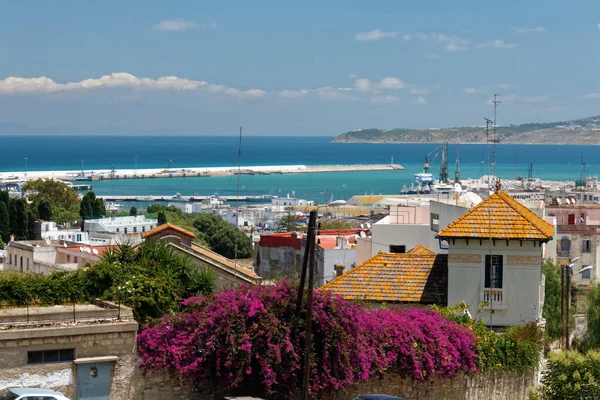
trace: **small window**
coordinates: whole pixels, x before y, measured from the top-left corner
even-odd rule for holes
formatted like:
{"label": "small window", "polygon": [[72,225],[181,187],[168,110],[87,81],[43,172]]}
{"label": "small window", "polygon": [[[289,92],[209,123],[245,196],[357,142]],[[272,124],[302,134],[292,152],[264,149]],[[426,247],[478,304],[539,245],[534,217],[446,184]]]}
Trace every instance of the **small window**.
{"label": "small window", "polygon": [[591,277],[591,270],[585,270],[587,271],[583,271],[581,274],[582,279],[590,279]]}
{"label": "small window", "polygon": [[405,253],[406,251],[406,246],[404,245],[390,245],[389,248],[389,252],[392,253]]}
{"label": "small window", "polygon": [[12,254],[9,254],[9,264],[13,264],[12,259],[13,259]]}
{"label": "small window", "polygon": [[145,232],[146,231],[145,226],[142,226],[142,232]]}
{"label": "small window", "polygon": [[124,233],[127,234],[128,233],[128,229],[126,228],[124,228]]}
{"label": "small window", "polygon": [[66,258],[67,263],[69,263],[71,261],[71,257],[69,253],[68,255],[67,253]]}
{"label": "small window", "polygon": [[583,240],[582,241],[582,252],[585,253],[590,253],[591,251],[591,240],[585,239]]}
{"label": "small window", "polygon": [[75,360],[75,349],[61,349],[57,350],[30,351],[28,351],[28,364],[39,364],[50,363],[67,362]]}
{"label": "small window", "polygon": [[501,255],[486,255],[485,262],[485,288],[491,288],[502,289],[503,285],[503,259]]}
{"label": "small window", "polygon": [[133,232],[136,233],[137,233],[137,227],[133,227]]}
{"label": "small window", "polygon": [[77,263],[78,261],[78,257],[76,256],[74,256],[74,263]]}
{"label": "small window", "polygon": [[430,216],[430,222],[431,230],[435,232],[439,232],[439,214],[433,213],[431,213]]}

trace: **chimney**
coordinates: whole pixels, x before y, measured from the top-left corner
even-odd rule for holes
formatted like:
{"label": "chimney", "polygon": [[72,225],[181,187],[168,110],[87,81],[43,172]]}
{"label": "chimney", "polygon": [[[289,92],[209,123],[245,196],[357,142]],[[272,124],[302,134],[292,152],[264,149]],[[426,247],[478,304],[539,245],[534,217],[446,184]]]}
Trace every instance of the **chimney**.
{"label": "chimney", "polygon": [[334,266],[335,270],[336,277],[337,277],[341,276],[344,272],[345,266],[345,264],[341,263],[339,264],[337,264]]}

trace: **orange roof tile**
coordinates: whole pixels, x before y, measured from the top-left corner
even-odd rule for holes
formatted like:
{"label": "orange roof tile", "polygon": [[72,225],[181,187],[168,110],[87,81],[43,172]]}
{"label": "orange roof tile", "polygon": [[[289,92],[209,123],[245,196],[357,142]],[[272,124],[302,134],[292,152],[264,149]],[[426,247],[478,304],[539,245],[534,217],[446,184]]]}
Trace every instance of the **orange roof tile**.
{"label": "orange roof tile", "polygon": [[167,222],[167,223],[163,224],[141,234],[142,238],[150,237],[155,235],[168,229],[171,229],[176,231],[191,238],[195,238],[196,237],[194,233],[173,224]]}
{"label": "orange roof tile", "polygon": [[554,231],[554,227],[503,191],[498,191],[487,198],[457,219],[440,232],[438,236],[442,238],[482,238],[505,239],[539,239],[544,240],[552,238]]}
{"label": "orange roof tile", "polygon": [[222,264],[223,264],[234,270],[236,270],[241,273],[253,279],[257,279],[258,275],[252,270],[235,263],[231,260],[223,256],[204,247],[194,244],[190,247],[195,251]]}
{"label": "orange roof tile", "polygon": [[419,244],[407,252],[405,253],[407,254],[420,255],[435,255],[437,254],[424,246]]}
{"label": "orange roof tile", "polygon": [[347,299],[380,302],[424,303],[429,304],[434,303],[445,304],[447,297],[447,281],[448,277],[447,254],[436,254],[421,246],[416,246],[415,251],[402,254],[394,253],[380,253],[318,289],[321,290],[329,290]]}

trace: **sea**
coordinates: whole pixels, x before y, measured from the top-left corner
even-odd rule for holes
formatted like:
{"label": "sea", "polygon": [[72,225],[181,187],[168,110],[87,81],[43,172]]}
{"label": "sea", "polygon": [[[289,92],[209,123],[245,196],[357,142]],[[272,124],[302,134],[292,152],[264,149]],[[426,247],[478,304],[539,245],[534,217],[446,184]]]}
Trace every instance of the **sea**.
{"label": "sea", "polygon": [[[394,144],[332,143],[334,137],[316,136],[301,137],[287,136],[250,136],[240,139],[236,136],[80,136],[0,136],[0,172],[68,170],[121,169],[166,168],[177,169],[196,167],[237,166],[239,155],[242,166],[275,165],[330,165],[385,164],[393,163],[402,165],[405,169],[393,171],[255,175],[241,175],[239,195],[264,195],[291,196],[316,200],[321,203],[334,199],[346,199],[354,195],[399,193],[403,186],[411,186],[416,172],[422,172],[424,156],[434,151],[440,144]],[[582,161],[586,176],[600,173],[599,147],[582,145],[529,145],[497,144],[495,150],[497,175],[504,179],[514,179],[518,176],[527,177],[530,163],[534,178],[561,181],[574,180],[580,177]],[[102,195],[198,195],[236,195],[238,190],[238,176],[110,180],[92,182],[94,193]],[[456,157],[460,159],[460,173],[462,178],[477,178],[493,170],[494,148],[485,144],[448,145],[449,176],[453,179]],[[431,172],[438,175],[440,156],[432,163]]]}

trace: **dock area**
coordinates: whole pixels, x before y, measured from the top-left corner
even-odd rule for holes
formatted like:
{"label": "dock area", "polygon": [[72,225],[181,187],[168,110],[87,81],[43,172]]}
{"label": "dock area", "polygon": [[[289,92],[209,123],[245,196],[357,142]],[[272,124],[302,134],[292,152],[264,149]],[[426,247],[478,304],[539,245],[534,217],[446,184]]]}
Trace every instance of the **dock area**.
{"label": "dock area", "polygon": [[62,171],[31,171],[9,172],[0,173],[0,182],[4,180],[25,180],[43,178],[59,179],[65,181],[93,181],[123,179],[145,179],[191,177],[236,176],[238,173],[242,175],[261,175],[284,174],[341,172],[404,170],[404,167],[398,164],[358,164],[354,165],[309,165],[263,166],[244,166],[240,168],[236,167],[199,167],[176,169],[129,169]]}
{"label": "dock area", "polygon": [[[98,195],[95,197],[102,199],[107,202],[201,202],[215,196],[185,196],[178,194],[173,196],[165,195],[147,195],[143,196],[127,195]],[[261,195],[257,196],[218,196],[218,199],[225,202],[265,203],[271,203],[272,196],[268,195]]]}

